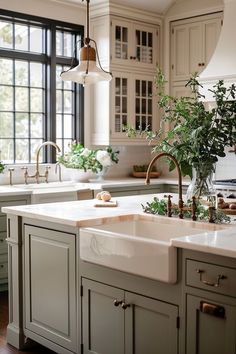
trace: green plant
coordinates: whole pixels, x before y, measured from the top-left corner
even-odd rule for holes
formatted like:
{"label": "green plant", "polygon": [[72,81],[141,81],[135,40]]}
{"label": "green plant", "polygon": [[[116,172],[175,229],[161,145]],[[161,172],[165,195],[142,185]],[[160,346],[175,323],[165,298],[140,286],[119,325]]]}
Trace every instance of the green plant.
{"label": "green plant", "polygon": [[[145,213],[161,215],[167,215],[167,200],[165,199],[160,199],[154,196],[153,201],[149,202],[146,203],[146,205],[142,205],[142,207]],[[198,220],[204,221],[208,221],[208,210],[202,205],[198,201],[197,205],[197,209],[196,213]],[[216,209],[214,219],[215,224],[216,223],[230,223],[231,221],[230,217],[225,214],[221,211]],[[186,218],[190,218],[192,217],[191,212],[192,211],[184,211],[184,217]],[[176,204],[176,208],[172,208],[173,216],[177,216],[179,212],[177,206]],[[191,202],[187,202],[186,205],[187,206],[191,207]]]}
{"label": "green plant", "polygon": [[0,160],[0,173],[3,173],[5,168],[5,166]]}
{"label": "green plant", "polygon": [[[215,107],[209,111],[201,100],[205,97],[199,93],[199,83],[195,74],[187,83],[186,86],[190,87],[192,93],[191,97],[182,97],[178,98],[166,95],[164,90],[166,82],[162,71],[158,68],[156,78],[156,87],[158,100],[158,104],[161,110],[161,129],[155,133],[147,130],[143,131],[137,131],[131,127],[127,128],[128,135],[132,137],[138,134],[145,135],[148,140],[157,140],[157,145],[154,147],[153,152],[168,152],[176,158],[180,165],[182,174],[192,176],[192,167],[202,171],[201,178],[214,171],[215,165],[219,157],[225,157],[225,147],[236,145],[236,103],[235,99],[236,93],[236,87],[233,83],[228,89],[224,85],[223,79],[215,85],[211,91],[215,100]],[[169,162],[170,170],[173,170],[176,166],[171,162]],[[167,132],[164,126],[167,122],[171,128]]]}
{"label": "green plant", "polygon": [[59,157],[58,161],[63,165],[68,168],[81,169],[85,171],[91,171],[95,173],[99,172],[105,167],[109,167],[114,163],[118,163],[119,159],[118,158],[119,151],[113,151],[112,147],[108,146],[104,150],[102,149],[91,150],[86,148],[80,143],[73,142],[70,146],[69,151],[63,156]]}

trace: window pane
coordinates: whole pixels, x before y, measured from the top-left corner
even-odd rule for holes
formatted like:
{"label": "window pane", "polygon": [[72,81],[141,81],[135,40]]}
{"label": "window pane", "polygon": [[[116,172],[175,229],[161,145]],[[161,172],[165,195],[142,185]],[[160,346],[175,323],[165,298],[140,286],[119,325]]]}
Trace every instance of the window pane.
{"label": "window pane", "polygon": [[1,58],[0,61],[0,74],[1,72],[0,79],[0,84],[5,84],[12,85],[13,81],[13,60],[9,59],[5,59]]}
{"label": "window pane", "polygon": [[65,115],[64,118],[64,137],[67,138],[71,138],[72,136],[72,116],[70,115]]}
{"label": "window pane", "polygon": [[62,66],[57,65],[56,70],[56,86],[58,90],[59,88],[62,89],[62,84],[65,83],[67,83],[65,82],[67,81],[63,82],[60,76],[61,72],[64,70]]}
{"label": "window pane", "polygon": [[67,113],[72,113],[72,109],[73,99],[72,92],[70,91],[64,91],[64,112]]}
{"label": "window pane", "polygon": [[13,147],[13,140],[11,139],[0,139],[0,143],[1,159],[6,163],[10,163],[14,160]]}
{"label": "window pane", "polygon": [[42,114],[32,114],[32,112],[30,116],[31,120],[31,137],[34,138],[42,138],[43,136],[43,118]]}
{"label": "window pane", "polygon": [[29,109],[29,96],[28,98],[29,91],[28,93],[28,88],[24,88],[16,87],[15,90],[15,103],[16,111],[28,111]]}
{"label": "window pane", "polygon": [[13,47],[13,26],[11,23],[3,21],[0,20],[0,47],[4,48],[8,48],[12,49]]}
{"label": "window pane", "polygon": [[66,33],[65,31],[64,36],[64,56],[71,57],[73,56],[72,47],[72,41],[73,37],[70,33]]}
{"label": "window pane", "polygon": [[43,140],[41,139],[31,139],[31,144],[30,155],[31,159],[30,157],[30,162],[36,162],[36,153],[40,145],[42,144]]}
{"label": "window pane", "polygon": [[22,61],[15,61],[15,84],[21,86],[28,86],[28,62]]}
{"label": "window pane", "polygon": [[56,34],[56,55],[61,56],[63,55],[63,39],[62,32],[57,31]]}
{"label": "window pane", "polygon": [[44,52],[43,47],[43,41],[42,43],[43,35],[43,31],[42,29],[37,27],[32,27],[31,25],[30,30],[30,51],[33,52],[42,53]]}
{"label": "window pane", "polygon": [[28,138],[29,132],[29,118],[28,114],[24,113],[16,113],[15,120],[15,122],[16,136],[20,138]]}
{"label": "window pane", "polygon": [[28,31],[28,26],[24,25],[21,25],[15,24],[15,49],[24,51],[28,51],[29,49]]}
{"label": "window pane", "polygon": [[16,149],[16,163],[22,162],[26,162],[26,164],[29,160],[29,140],[27,139],[16,139],[15,143]]}
{"label": "window pane", "polygon": [[0,112],[0,133],[1,137],[13,137],[13,114],[11,113]]}
{"label": "window pane", "polygon": [[56,110],[58,113],[62,113],[62,91],[58,90],[57,89],[56,98]]}
{"label": "window pane", "polygon": [[12,111],[13,107],[13,88],[11,87],[4,86],[0,86],[0,111]]}
{"label": "window pane", "polygon": [[30,86],[37,87],[43,87],[43,65],[40,63],[30,63]]}
{"label": "window pane", "polygon": [[43,112],[43,90],[41,89],[34,89],[36,88],[32,89],[30,91],[31,111],[33,112]]}
{"label": "window pane", "polygon": [[56,134],[57,138],[62,138],[62,115],[57,114],[56,119]]}

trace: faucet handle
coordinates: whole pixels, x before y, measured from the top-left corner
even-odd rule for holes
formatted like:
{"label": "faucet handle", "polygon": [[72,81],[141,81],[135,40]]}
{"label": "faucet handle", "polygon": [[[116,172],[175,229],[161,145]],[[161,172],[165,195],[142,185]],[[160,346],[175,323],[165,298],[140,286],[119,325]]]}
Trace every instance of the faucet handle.
{"label": "faucet handle", "polygon": [[169,194],[170,195],[164,195],[164,198],[168,198],[167,205],[167,216],[170,217],[172,216],[172,205],[171,198],[173,198],[173,196]]}
{"label": "faucet handle", "polygon": [[48,183],[48,181],[49,169],[51,168],[48,164],[45,168],[45,182]]}
{"label": "faucet handle", "polygon": [[25,184],[28,184],[27,180],[28,176],[28,167],[24,166],[20,168],[23,170],[24,170],[24,176]]}
{"label": "faucet handle", "polygon": [[12,176],[15,169],[13,168],[8,168],[9,174],[10,172],[9,177],[10,177],[9,181],[10,185],[14,185],[13,184]]}

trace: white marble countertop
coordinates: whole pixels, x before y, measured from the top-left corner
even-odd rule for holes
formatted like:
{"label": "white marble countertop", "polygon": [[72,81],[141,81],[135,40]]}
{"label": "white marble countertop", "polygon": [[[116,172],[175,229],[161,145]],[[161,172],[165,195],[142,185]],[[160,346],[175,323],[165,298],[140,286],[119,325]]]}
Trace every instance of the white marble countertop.
{"label": "white marble countertop", "polygon": [[[47,221],[77,227],[84,227],[100,225],[111,221],[111,217],[114,220],[127,220],[132,218],[137,214],[147,215],[143,213],[141,204],[145,203],[152,200],[154,195],[142,195],[122,197],[116,198],[118,203],[118,207],[94,207],[95,200],[89,200],[57,203],[29,205],[12,207],[3,207],[2,211],[9,214],[17,215],[43,221]],[[171,242],[173,246],[195,250],[236,258],[236,225],[218,225],[175,219],[179,223],[188,223],[194,227],[203,227],[203,232],[198,235],[173,238]],[[149,215],[158,222],[158,216]],[[159,197],[163,197],[163,194],[158,194]]]}

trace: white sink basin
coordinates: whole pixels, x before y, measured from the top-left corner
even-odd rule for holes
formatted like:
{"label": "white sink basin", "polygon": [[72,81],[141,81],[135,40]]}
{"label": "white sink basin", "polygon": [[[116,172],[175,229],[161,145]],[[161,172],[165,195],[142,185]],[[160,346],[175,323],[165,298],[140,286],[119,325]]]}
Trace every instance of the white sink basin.
{"label": "white sink basin", "polygon": [[65,181],[63,182],[58,182],[40,183],[22,184],[12,186],[13,188],[17,188],[24,189],[32,191],[37,190],[51,189],[58,188],[75,188],[75,183],[71,181]]}
{"label": "white sink basin", "polygon": [[101,265],[114,269],[174,284],[177,280],[177,249],[171,244],[171,239],[183,236],[189,236],[203,233],[206,231],[214,231],[224,227],[208,224],[202,224],[164,217],[143,216],[135,215],[132,220],[116,222],[92,228],[80,228],[80,256],[82,260]]}

